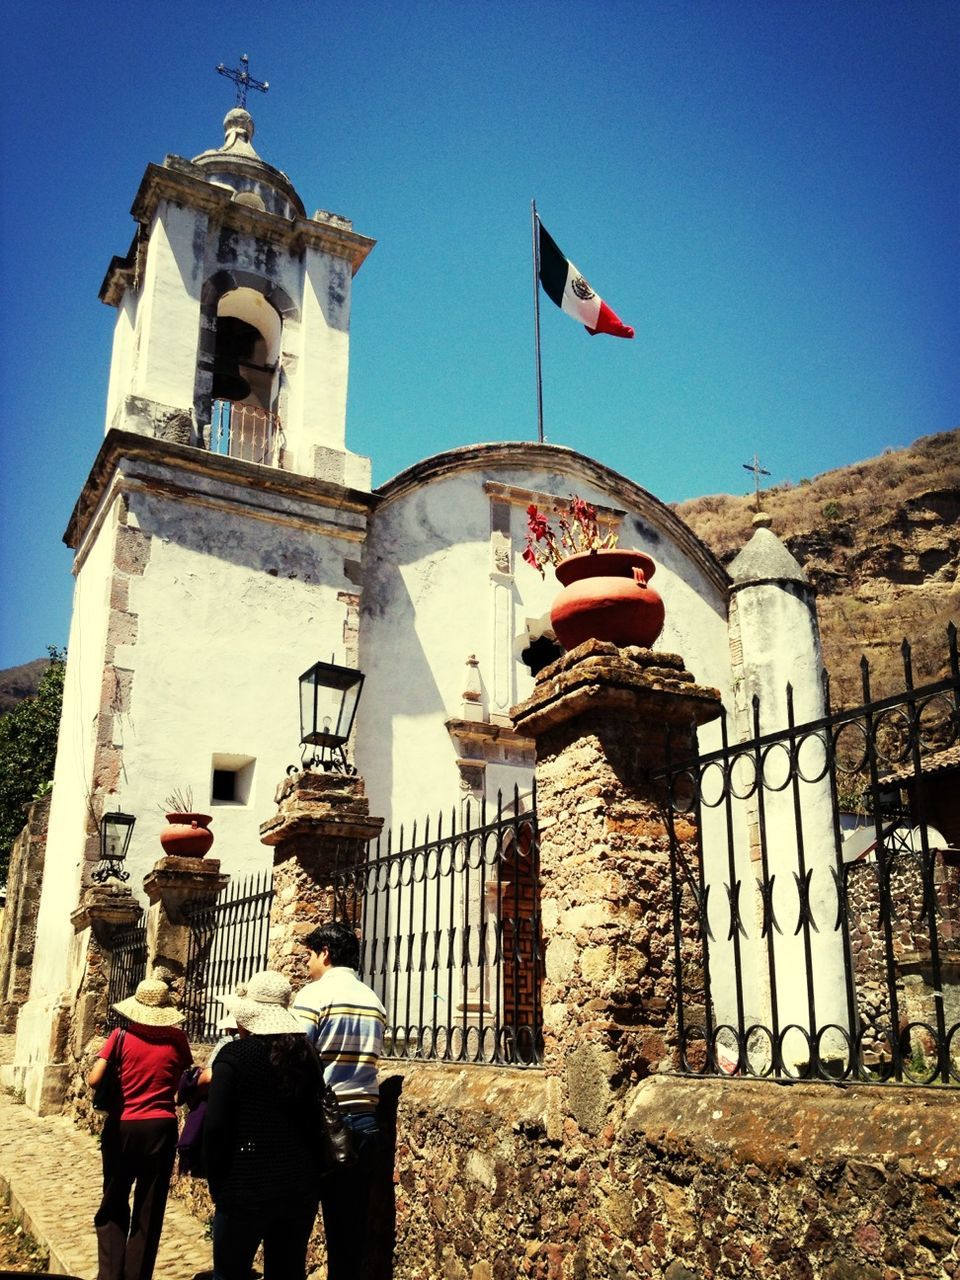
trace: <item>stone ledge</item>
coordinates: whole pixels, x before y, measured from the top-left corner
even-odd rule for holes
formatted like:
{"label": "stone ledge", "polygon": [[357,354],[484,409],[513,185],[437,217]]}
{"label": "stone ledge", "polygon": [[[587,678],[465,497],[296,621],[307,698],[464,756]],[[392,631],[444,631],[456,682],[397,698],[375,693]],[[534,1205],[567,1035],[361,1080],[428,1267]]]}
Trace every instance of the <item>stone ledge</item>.
{"label": "stone ledge", "polygon": [[220,873],[220,860],[210,858],[193,858],[177,856],[164,856],[144,878],[143,887],[151,906],[161,901],[170,921],[175,924],[184,923],[183,908],[187,902],[199,900],[213,901],[228,883],[230,876]]}
{"label": "stone ledge", "polygon": [[136,924],[142,913],[141,905],[127,886],[119,884],[105,884],[96,886],[90,886],[83,891],[80,904],[71,914],[70,918],[76,934],[90,927],[98,944],[104,949],[110,950],[114,933]]}
{"label": "stone ledge", "polygon": [[510,712],[516,730],[536,737],[578,716],[610,710],[679,727],[706,723],[720,715],[720,695],[718,689],[697,685],[679,656],[636,647],[619,648],[611,643],[590,640],[570,651],[538,674],[533,694]]}
{"label": "stone ledge", "polygon": [[277,792],[278,813],[260,825],[261,843],[273,846],[304,837],[329,837],[367,840],[379,835],[384,819],[370,816],[362,777],[333,773],[317,773],[305,770],[284,780]]}
{"label": "stone ledge", "polygon": [[908,1161],[915,1172],[943,1186],[960,1186],[960,1108],[955,1089],[802,1083],[787,1085],[749,1079],[723,1080],[660,1075],[642,1082],[630,1098],[621,1132],[625,1143],[633,1136],[673,1149],[682,1146],[698,1148],[704,1156],[727,1162],[732,1151],[739,1163],[748,1161],[762,1168],[809,1160],[820,1164],[833,1158],[879,1163],[891,1158]]}

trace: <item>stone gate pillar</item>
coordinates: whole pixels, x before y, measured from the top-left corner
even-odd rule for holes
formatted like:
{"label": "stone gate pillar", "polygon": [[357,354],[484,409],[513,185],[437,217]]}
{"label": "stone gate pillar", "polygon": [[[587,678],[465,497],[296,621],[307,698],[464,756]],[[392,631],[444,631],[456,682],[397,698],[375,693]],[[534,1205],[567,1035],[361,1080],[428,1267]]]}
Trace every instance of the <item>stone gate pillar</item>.
{"label": "stone gate pillar", "polygon": [[352,872],[365,859],[368,842],[379,834],[384,820],[370,815],[362,776],[304,770],[287,777],[278,789],[278,814],[261,825],[261,842],[274,848],[273,897],[270,922],[269,966],[286,974],[296,990],[306,979],[304,954],[299,941],[319,924],[336,918],[358,929],[362,922],[363,888]]}
{"label": "stone gate pillar", "polygon": [[217,858],[199,857],[163,856],[143,879],[143,887],[150,904],[147,913],[147,974],[152,975],[159,969],[170,984],[175,1003],[183,1009],[191,932],[187,909],[189,905],[213,903],[231,877],[220,873],[220,862]]}
{"label": "stone gate pillar", "polygon": [[[671,1064],[675,1042],[674,928],[668,827],[662,803],[663,789],[649,775],[664,765],[668,748],[674,760],[694,753],[696,727],[720,714],[719,692],[696,685],[679,656],[589,640],[538,674],[533,694],[511,712],[516,729],[535,738],[543,934],[546,942],[543,1002],[545,1069],[557,1082],[561,1115],[572,1115],[582,1131],[598,1134],[618,1088]],[[685,842],[696,836],[692,826],[677,820],[674,832]]]}

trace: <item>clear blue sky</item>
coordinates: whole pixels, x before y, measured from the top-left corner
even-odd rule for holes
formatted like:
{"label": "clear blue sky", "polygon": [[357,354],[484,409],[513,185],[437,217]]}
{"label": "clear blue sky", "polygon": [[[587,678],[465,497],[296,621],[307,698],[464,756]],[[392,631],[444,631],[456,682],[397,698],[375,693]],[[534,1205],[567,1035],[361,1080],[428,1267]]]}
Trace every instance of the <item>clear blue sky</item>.
{"label": "clear blue sky", "polygon": [[546,436],[599,458],[667,500],[750,488],[741,465],[757,451],[776,482],[808,476],[958,424],[960,6],[951,0],[624,0],[350,3],[30,3],[5,22],[2,78],[2,263],[4,298],[0,590],[0,668],[29,660],[66,639],[72,582],[61,534],[101,440],[113,314],[96,296],[111,255],[126,252],[134,229],[128,210],[146,163],[218,146],[233,87],[212,68],[248,52],[252,74],[272,82],[268,96],[250,95],[260,154],[292,177],[308,207],[339,211],[379,242],[354,284],[348,446],[373,458],[375,484],[426,455],[475,441],[535,438],[530,198],[556,241],[638,336],[632,341],[590,336],[544,300],[542,326]]}

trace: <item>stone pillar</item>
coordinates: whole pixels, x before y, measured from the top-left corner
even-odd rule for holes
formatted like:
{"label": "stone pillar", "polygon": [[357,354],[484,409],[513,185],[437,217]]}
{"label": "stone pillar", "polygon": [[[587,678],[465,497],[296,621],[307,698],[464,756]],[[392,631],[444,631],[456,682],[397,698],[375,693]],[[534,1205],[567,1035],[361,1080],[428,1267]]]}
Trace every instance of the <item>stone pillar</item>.
{"label": "stone pillar", "polygon": [[229,876],[220,873],[220,861],[214,858],[163,856],[144,878],[143,887],[150,904],[147,914],[147,929],[148,975],[164,969],[163,977],[170,983],[175,1002],[182,1007],[191,933],[186,908],[190,903],[212,903],[229,881]]}
{"label": "stone pillar", "polygon": [[363,778],[333,772],[322,773],[305,770],[285,778],[277,793],[278,813],[260,826],[262,843],[274,847],[273,898],[270,925],[270,967],[287,974],[295,989],[305,981],[304,955],[299,940],[318,925],[334,918],[360,928],[364,891],[353,875],[353,868],[366,858],[367,843],[380,833],[384,819],[370,816]]}
{"label": "stone pillar", "polygon": [[85,948],[80,965],[76,999],[71,1006],[64,1003],[61,1029],[57,1033],[49,1072],[56,1071],[57,1089],[49,1094],[50,1110],[60,1110],[60,1105],[80,1123],[92,1124],[94,1116],[85,1079],[93,1056],[100,1048],[107,1029],[111,955],[116,935],[138,923],[143,909],[128,887],[117,881],[84,888],[80,903],[70,917],[79,945]]}
{"label": "stone pillar", "polygon": [[[538,674],[533,694],[512,711],[516,729],[535,738],[543,932],[546,942],[543,1000],[545,1068],[554,1079],[559,1114],[572,1116],[582,1131],[599,1134],[618,1087],[670,1065],[675,1041],[674,935],[669,840],[660,787],[649,776],[665,762],[669,732],[671,756],[681,758],[694,752],[696,727],[719,715],[719,692],[697,686],[679,656],[589,640]],[[676,835],[686,842],[696,837],[692,826],[676,821]]]}
{"label": "stone pillar", "polygon": [[[794,931],[792,926],[772,935],[779,1026],[804,1026],[812,1036],[817,1026],[834,1025],[856,1035],[852,994],[847,992],[845,956],[850,946],[845,922],[834,928],[838,913],[837,878],[842,868],[835,835],[831,780],[822,767],[824,752],[808,742],[795,766],[812,781],[800,780],[798,797],[792,786],[763,788],[766,848],[762,851],[757,797],[734,807],[747,822],[750,864],[739,869],[746,883],[767,877],[774,914],[780,922],[797,921],[803,908],[797,880],[808,874],[807,903],[816,927]],[[753,736],[752,697],[757,696],[760,733],[784,732],[788,724],[787,685],[791,690],[793,724],[818,720],[824,713],[822,656],[814,590],[801,566],[770,528],[770,516],[761,512],[754,517],[755,533],[731,564],[730,636],[736,694],[735,717],[737,738]],[[753,927],[742,951],[745,979],[746,1022],[773,1025],[770,960],[761,933],[762,897],[752,893]],[[714,952],[718,1021],[735,1024],[737,1019],[730,993],[730,958]],[[810,1043],[797,1031],[784,1038],[783,1053],[788,1063],[802,1071],[810,1057]],[[722,840],[716,840],[717,858],[706,857],[706,878],[716,896],[729,876]],[[824,1035],[819,1047],[822,1058],[846,1059],[849,1052],[845,1038],[832,1030]],[[816,1017],[811,1026],[809,983],[812,987]]]}
{"label": "stone pillar", "polygon": [[50,795],[30,804],[25,825],[14,843],[8,868],[6,901],[0,931],[0,1032],[14,1032],[20,1008],[29,997],[37,919],[42,883],[50,805]]}

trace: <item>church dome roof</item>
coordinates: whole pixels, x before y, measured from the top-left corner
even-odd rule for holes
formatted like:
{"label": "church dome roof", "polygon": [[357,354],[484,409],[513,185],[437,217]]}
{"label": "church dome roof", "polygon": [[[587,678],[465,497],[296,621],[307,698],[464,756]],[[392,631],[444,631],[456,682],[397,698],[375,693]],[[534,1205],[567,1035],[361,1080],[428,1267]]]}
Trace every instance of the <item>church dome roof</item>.
{"label": "church dome roof", "polygon": [[203,170],[209,181],[234,189],[236,202],[286,217],[305,216],[304,206],[292,183],[284,173],[263,161],[252,145],[255,128],[251,115],[243,108],[237,107],[228,112],[224,120],[224,143],[220,148],[206,151],[195,157],[192,163]]}

